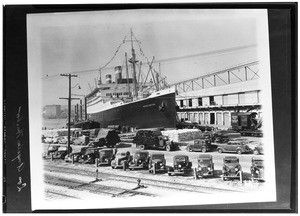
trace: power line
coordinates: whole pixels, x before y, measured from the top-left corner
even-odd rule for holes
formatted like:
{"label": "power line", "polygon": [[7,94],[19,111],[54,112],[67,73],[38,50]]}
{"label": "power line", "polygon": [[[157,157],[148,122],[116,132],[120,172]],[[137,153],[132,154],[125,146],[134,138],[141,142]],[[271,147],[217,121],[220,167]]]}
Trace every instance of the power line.
{"label": "power line", "polygon": [[[211,55],[224,53],[238,50],[252,48],[257,46],[257,44],[250,44],[248,45],[240,46],[224,49],[217,50],[199,53],[190,55],[186,55],[177,57],[162,59],[153,61],[153,65],[155,63],[159,63],[167,62],[184,59],[190,58],[207,56]],[[85,70],[78,71],[74,71],[70,73],[74,74],[83,74],[99,72],[99,68],[95,69]],[[60,76],[60,74],[57,74],[53,75],[47,75],[43,77],[42,78],[42,79],[46,79],[55,78],[59,76]],[[101,67],[101,70],[111,70],[115,68],[113,67],[105,67],[109,64],[105,64],[105,66]],[[115,58],[116,54],[119,50],[119,46],[113,57],[109,62],[109,63]],[[142,62],[142,64],[149,64],[148,59],[147,62]],[[120,45],[123,44],[122,42]]]}

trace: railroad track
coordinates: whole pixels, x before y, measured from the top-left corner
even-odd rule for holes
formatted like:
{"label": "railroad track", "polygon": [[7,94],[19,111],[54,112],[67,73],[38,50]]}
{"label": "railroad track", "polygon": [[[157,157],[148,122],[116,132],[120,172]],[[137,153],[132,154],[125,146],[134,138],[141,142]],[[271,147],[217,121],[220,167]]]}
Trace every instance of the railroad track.
{"label": "railroad track", "polygon": [[[102,185],[96,184],[102,180],[96,180],[89,182],[81,181],[76,179],[60,177],[58,179],[57,177],[50,174],[46,174],[44,175],[45,179],[44,182],[47,184],[64,187],[67,187],[68,189],[90,191],[88,192],[96,194],[109,195],[114,197],[125,196],[133,196],[137,195],[148,196],[156,196],[153,194],[144,192],[131,189],[129,189],[118,187]],[[51,191],[50,191],[50,193],[56,193]],[[72,197],[72,196],[65,195],[65,196]],[[61,193],[57,193],[55,194],[59,194]]]}
{"label": "railroad track", "polygon": [[[133,175],[131,176],[125,175],[121,172],[117,174],[105,172],[101,171],[101,167],[98,173],[103,181],[118,181],[126,183],[131,183],[136,184],[137,180],[140,179],[143,185],[148,187],[165,189],[179,191],[198,193],[205,193],[210,194],[208,193],[223,192],[241,192],[243,191],[226,189],[215,187],[209,187],[184,183],[181,183],[163,180],[158,180],[145,177],[142,178],[135,175],[134,171],[130,171]],[[83,167],[60,166],[58,163],[53,164],[45,165],[45,170],[49,172],[63,173],[75,175],[87,176],[91,177],[95,177],[95,171],[92,171]],[[88,167],[91,168],[93,167]]]}

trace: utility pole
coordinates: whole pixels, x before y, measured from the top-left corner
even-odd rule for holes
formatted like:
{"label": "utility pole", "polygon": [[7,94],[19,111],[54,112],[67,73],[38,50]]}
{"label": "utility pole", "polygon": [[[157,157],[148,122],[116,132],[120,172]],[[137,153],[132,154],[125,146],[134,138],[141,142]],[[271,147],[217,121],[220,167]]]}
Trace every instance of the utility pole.
{"label": "utility pole", "polygon": [[[69,88],[68,105],[68,147],[67,152],[69,156],[70,152],[70,135],[71,137],[70,128],[71,110],[71,99],[72,101],[71,94],[71,78],[74,77],[79,77],[76,75],[72,74],[68,73],[70,74],[60,74],[60,76],[64,76],[68,77],[69,81]],[[64,98],[59,98],[62,99],[66,99]]]}

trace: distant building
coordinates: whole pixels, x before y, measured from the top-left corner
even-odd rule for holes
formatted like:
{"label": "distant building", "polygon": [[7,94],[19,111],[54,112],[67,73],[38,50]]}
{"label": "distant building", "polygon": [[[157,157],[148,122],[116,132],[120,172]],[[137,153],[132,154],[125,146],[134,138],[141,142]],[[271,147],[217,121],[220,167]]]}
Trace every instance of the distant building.
{"label": "distant building", "polygon": [[56,118],[60,118],[61,116],[61,105],[46,105],[45,107],[44,116],[45,118],[49,118],[51,119]]}

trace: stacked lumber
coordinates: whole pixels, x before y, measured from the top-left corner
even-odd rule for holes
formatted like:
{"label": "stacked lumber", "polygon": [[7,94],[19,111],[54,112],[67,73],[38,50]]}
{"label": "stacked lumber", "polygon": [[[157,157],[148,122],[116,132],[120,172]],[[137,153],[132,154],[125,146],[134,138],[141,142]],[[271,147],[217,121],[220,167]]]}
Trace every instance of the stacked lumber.
{"label": "stacked lumber", "polygon": [[163,135],[168,137],[169,139],[170,140],[175,142],[186,141],[197,139],[201,138],[201,130],[197,129],[181,129],[177,130],[172,130],[162,131],[162,133]]}

